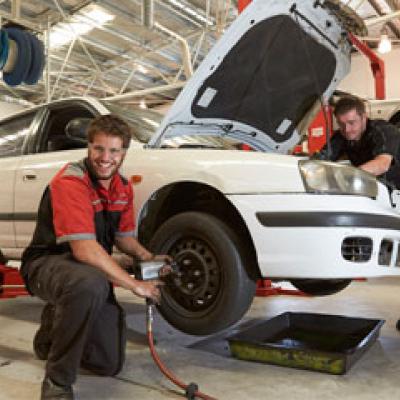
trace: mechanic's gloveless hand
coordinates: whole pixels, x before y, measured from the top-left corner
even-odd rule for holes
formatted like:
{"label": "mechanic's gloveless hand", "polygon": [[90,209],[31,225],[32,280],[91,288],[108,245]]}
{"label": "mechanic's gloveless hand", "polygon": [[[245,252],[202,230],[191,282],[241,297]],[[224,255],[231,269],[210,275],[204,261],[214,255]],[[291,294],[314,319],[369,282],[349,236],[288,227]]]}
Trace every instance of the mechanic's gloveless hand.
{"label": "mechanic's gloveless hand", "polygon": [[171,256],[167,255],[155,255],[153,258],[154,261],[163,261],[167,264],[171,264],[173,260]]}
{"label": "mechanic's gloveless hand", "polygon": [[148,281],[136,281],[136,285],[132,292],[138,296],[144,298],[148,298],[150,299],[157,304],[160,304],[161,294],[159,287],[164,285],[163,281],[157,280],[150,280]]}

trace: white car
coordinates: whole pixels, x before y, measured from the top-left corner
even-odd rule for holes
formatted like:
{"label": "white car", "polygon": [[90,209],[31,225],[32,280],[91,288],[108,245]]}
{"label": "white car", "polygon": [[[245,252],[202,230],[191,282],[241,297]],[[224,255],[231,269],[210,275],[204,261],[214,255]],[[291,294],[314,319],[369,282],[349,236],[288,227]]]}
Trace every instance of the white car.
{"label": "white car", "polygon": [[400,127],[400,99],[387,99],[383,100],[371,99],[366,101],[366,106],[368,114],[372,119],[384,119],[399,127]]}
{"label": "white car", "polygon": [[[140,240],[157,253],[170,253],[182,268],[182,276],[171,280],[163,290],[160,311],[173,326],[191,334],[209,334],[228,327],[240,319],[250,306],[258,278],[289,279],[296,287],[313,294],[330,294],[345,288],[352,278],[400,275],[399,241],[400,237],[400,216],[392,204],[387,188],[372,176],[351,166],[309,160],[283,155],[298,140],[298,132],[310,117],[321,96],[327,99],[349,69],[350,45],[337,15],[343,16],[333,2],[320,3],[307,0],[259,0],[252,3],[232,25],[195,73],[148,144],[144,146],[133,138],[122,172],[134,182],[137,233]],[[87,119],[99,114],[119,111],[136,125],[138,119],[99,100],[81,98],[57,102],[27,111],[0,123],[0,172],[3,189],[1,195],[0,247],[7,257],[18,257],[31,238],[40,198],[47,183],[65,162],[84,158],[85,135],[84,130]],[[145,115],[141,120],[154,125],[155,121]],[[239,151],[247,147],[254,151]]]}

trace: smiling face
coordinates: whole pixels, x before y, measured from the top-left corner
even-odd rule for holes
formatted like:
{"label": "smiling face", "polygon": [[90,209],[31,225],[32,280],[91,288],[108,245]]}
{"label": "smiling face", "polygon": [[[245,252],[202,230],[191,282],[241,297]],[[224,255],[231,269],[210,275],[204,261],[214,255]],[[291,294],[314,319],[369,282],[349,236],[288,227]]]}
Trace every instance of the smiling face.
{"label": "smiling face", "polygon": [[93,140],[88,147],[88,161],[92,172],[104,187],[108,188],[112,178],[118,171],[124,159],[127,150],[123,148],[123,140],[119,137],[109,135],[103,132],[99,132],[94,136]]}
{"label": "smiling face", "polygon": [[367,121],[367,117],[365,113],[359,113],[355,108],[338,115],[337,114],[336,119],[340,130],[343,136],[349,141],[359,141],[366,129]]}

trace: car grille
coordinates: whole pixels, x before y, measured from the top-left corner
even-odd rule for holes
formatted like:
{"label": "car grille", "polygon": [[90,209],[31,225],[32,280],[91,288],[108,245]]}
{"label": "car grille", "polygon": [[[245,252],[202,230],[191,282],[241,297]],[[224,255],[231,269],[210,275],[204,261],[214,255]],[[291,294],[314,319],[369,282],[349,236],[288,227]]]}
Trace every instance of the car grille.
{"label": "car grille", "polygon": [[385,239],[381,241],[378,258],[378,264],[384,266],[389,266],[391,262],[393,250],[393,241],[391,240]]}
{"label": "car grille", "polygon": [[373,244],[372,239],[365,237],[349,237],[345,239],[344,238],[341,249],[343,258],[348,261],[357,262],[366,262],[370,260],[372,254]]}
{"label": "car grille", "polygon": [[396,261],[395,265],[396,267],[400,267],[400,244],[398,247]]}

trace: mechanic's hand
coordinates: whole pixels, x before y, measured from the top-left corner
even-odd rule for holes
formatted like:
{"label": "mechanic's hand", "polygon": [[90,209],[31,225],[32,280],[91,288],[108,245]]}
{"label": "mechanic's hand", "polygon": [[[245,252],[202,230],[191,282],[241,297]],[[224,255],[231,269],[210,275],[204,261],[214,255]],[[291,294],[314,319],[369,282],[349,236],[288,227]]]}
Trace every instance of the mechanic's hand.
{"label": "mechanic's hand", "polygon": [[154,303],[159,304],[161,297],[161,293],[159,287],[164,285],[163,281],[157,280],[141,281],[137,280],[135,288],[131,291],[139,297],[151,299]]}
{"label": "mechanic's hand", "polygon": [[173,260],[171,256],[167,255],[154,255],[153,260],[156,261],[163,261],[167,264],[171,264]]}

